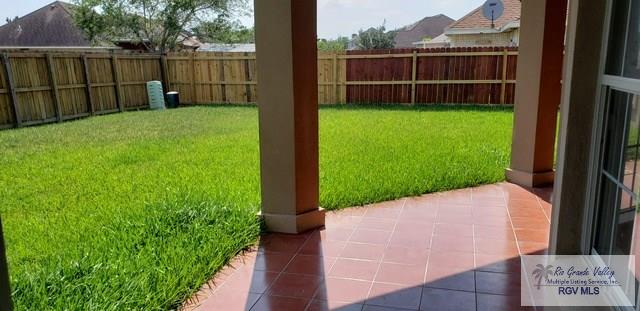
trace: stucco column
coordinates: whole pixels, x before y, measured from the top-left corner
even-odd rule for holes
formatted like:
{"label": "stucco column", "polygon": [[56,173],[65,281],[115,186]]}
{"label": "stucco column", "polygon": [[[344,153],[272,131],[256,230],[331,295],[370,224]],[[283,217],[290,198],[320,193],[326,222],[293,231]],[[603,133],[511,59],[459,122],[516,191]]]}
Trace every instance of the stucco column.
{"label": "stucco column", "polygon": [[255,12],[257,66],[259,74],[258,104],[259,108],[261,185],[262,203],[261,214],[269,230],[275,232],[298,233],[324,225],[324,211],[319,206],[318,115],[317,89],[316,0],[254,0]]}
{"label": "stucco column", "polygon": [[516,82],[511,164],[506,172],[507,180],[525,186],[543,186],[553,182],[554,174],[554,153],[558,108],[560,103],[564,37],[567,8],[567,0],[522,0],[522,6],[520,28],[520,40]]}

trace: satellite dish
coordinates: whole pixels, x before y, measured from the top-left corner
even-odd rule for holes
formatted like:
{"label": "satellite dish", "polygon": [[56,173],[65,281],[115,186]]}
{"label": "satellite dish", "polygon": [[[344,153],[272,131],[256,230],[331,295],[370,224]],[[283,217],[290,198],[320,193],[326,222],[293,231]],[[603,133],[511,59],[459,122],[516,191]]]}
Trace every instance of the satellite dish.
{"label": "satellite dish", "polygon": [[482,11],[485,18],[491,21],[491,28],[494,28],[494,21],[500,18],[504,12],[504,3],[500,0],[487,0],[482,7]]}

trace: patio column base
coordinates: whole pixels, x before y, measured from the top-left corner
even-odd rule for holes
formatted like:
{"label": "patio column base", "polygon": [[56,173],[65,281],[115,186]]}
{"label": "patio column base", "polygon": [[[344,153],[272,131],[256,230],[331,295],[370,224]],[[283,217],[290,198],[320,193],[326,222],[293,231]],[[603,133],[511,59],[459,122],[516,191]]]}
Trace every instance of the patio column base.
{"label": "patio column base", "polygon": [[508,168],[506,171],[506,178],[509,182],[523,186],[528,187],[540,187],[552,185],[554,181],[555,171],[553,170],[548,171],[544,172],[526,172]]}
{"label": "patio column base", "polygon": [[263,213],[261,212],[258,214],[264,221],[269,230],[269,231],[282,233],[297,234],[324,226],[325,222],[325,211],[322,207],[318,209],[306,212],[298,215],[278,214]]}

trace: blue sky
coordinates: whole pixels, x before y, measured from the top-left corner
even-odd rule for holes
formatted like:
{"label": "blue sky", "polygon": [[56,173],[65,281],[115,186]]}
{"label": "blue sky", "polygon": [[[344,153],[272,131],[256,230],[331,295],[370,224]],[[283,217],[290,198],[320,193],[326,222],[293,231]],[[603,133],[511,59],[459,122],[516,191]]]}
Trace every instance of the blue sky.
{"label": "blue sky", "polygon": [[[387,29],[391,29],[412,23],[426,16],[436,15],[442,13],[454,19],[458,19],[484,2],[483,0],[318,0],[318,36],[322,38],[331,38],[341,35],[348,36],[359,29],[382,24],[386,20]],[[5,17],[22,16],[53,1],[54,0],[0,0],[0,24],[4,24]],[[243,23],[249,25],[253,23],[252,18],[242,18]]]}

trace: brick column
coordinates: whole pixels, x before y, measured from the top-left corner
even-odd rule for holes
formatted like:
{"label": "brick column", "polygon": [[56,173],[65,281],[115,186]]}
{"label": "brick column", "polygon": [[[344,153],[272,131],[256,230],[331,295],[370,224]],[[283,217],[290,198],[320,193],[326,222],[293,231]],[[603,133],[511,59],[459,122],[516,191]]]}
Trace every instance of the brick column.
{"label": "brick column", "polygon": [[259,111],[261,181],[262,206],[261,214],[270,232],[298,233],[324,225],[324,211],[319,206],[318,121],[317,82],[316,0],[255,0],[255,13],[257,64],[259,75],[259,95],[258,99]]}

